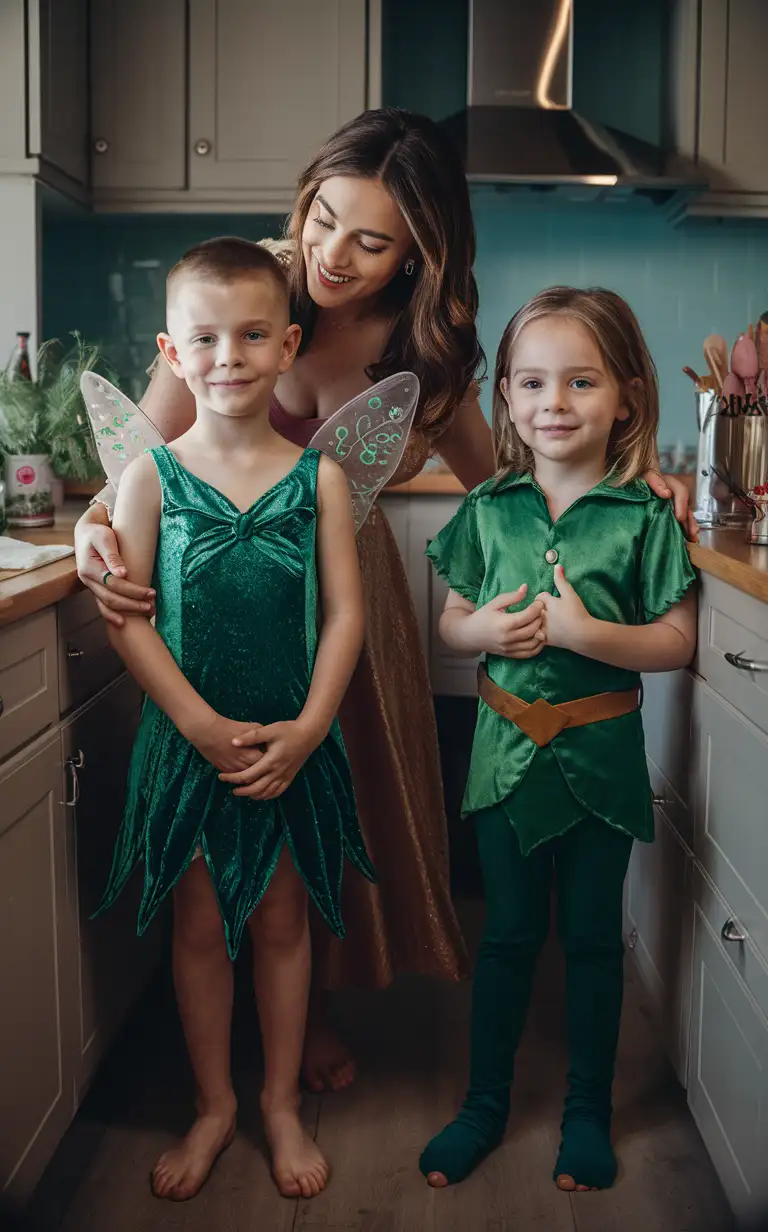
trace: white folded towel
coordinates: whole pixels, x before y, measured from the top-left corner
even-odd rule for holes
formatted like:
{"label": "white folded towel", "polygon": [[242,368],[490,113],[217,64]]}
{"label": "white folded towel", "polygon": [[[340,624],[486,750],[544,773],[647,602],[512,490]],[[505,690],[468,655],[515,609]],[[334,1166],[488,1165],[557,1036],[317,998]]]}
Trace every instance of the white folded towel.
{"label": "white folded towel", "polygon": [[0,536],[0,570],[16,570],[20,571],[32,569],[45,565],[74,553],[74,548],[67,545],[33,545],[10,537]]}

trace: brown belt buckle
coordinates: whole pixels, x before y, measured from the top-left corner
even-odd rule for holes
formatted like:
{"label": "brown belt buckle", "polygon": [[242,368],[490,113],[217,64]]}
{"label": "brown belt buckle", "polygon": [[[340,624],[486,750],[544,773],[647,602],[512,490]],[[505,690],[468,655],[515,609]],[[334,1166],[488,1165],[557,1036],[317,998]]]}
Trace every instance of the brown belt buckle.
{"label": "brown belt buckle", "polygon": [[535,702],[531,703],[524,712],[516,717],[514,721],[519,728],[539,747],[545,747],[571,722],[570,717],[542,698],[538,698]]}

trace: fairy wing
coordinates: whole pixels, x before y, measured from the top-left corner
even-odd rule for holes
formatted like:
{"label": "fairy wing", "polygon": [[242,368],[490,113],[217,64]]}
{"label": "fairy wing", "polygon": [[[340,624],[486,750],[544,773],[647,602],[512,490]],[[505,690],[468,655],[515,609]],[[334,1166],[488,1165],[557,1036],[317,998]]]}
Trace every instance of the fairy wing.
{"label": "fairy wing", "polygon": [[116,492],[122,474],[128,464],[141,454],[166,443],[157,429],[138,407],[118,389],[102,376],[91,371],[82,373],[80,384],[97,450],[106,475]]}
{"label": "fairy wing", "polygon": [[353,399],[328,418],[310,441],[310,446],[326,454],[342,467],[351,490],[356,532],[362,527],[382,486],[396,471],[404,452],[418,403],[420,390],[418,378],[412,372],[401,372],[385,378]]}

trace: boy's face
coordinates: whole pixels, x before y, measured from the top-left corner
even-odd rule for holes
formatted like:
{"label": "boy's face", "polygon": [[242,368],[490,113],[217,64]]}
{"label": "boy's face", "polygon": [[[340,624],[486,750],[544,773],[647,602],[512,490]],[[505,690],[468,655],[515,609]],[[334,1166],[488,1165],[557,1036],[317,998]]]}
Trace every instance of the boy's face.
{"label": "boy's face", "polygon": [[267,273],[244,275],[242,279],[224,284],[189,276],[172,289],[167,311],[168,333],[157,336],[159,346],[177,376],[186,381],[198,404],[218,414],[234,418],[247,416],[267,406],[278,376],[292,365],[301,337],[300,328],[289,324],[288,305],[275,280]]}

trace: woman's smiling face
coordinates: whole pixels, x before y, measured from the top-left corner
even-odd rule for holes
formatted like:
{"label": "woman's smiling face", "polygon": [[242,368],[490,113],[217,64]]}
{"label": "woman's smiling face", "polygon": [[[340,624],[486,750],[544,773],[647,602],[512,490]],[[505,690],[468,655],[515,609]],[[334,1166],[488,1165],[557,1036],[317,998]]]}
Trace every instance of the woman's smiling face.
{"label": "woman's smiling face", "polygon": [[378,179],[337,176],[321,182],[312,202],[302,234],[302,249],[307,271],[308,292],[319,308],[336,308],[372,300],[383,290],[415,251],[413,236],[397,205]]}

